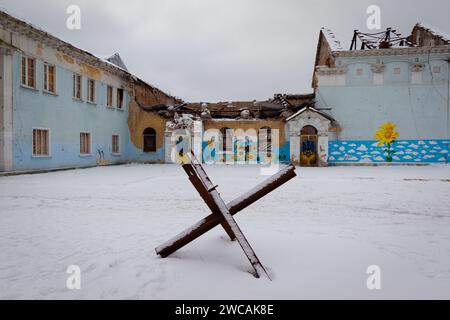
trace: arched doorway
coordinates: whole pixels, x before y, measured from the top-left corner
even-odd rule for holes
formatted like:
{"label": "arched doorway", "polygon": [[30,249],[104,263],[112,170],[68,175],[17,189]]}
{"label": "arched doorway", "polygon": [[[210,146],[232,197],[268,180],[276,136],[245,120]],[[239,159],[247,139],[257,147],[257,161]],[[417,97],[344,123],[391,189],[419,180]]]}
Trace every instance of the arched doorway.
{"label": "arched doorway", "polygon": [[152,128],[146,128],[143,132],[143,151],[146,152],[156,152],[156,130]]}
{"label": "arched doorway", "polygon": [[316,166],[318,161],[317,148],[318,142],[317,129],[312,126],[308,125],[301,130],[300,158],[301,166]]}

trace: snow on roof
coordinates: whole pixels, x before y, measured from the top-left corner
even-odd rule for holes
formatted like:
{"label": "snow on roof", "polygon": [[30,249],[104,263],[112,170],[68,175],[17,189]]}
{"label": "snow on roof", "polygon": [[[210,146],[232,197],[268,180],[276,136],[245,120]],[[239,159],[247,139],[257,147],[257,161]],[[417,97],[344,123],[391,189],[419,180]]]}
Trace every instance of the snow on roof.
{"label": "snow on roof", "polygon": [[104,62],[122,70],[128,73],[130,73],[123,61],[118,53],[114,53],[116,54],[106,54],[108,55],[102,54],[94,54],[95,56],[96,57]]}
{"label": "snow on roof", "polygon": [[423,28],[432,34],[436,36],[440,37],[445,41],[450,42],[450,35],[443,32],[437,28],[429,24],[420,22],[421,23],[417,23],[417,26]]}
{"label": "snow on roof", "polygon": [[331,116],[312,107],[305,107],[303,108],[293,115],[287,118],[286,121],[289,121],[295,118],[304,112],[308,110],[310,110],[321,115],[327,119],[331,121],[334,120]]}
{"label": "snow on roof", "polygon": [[342,51],[343,49],[340,42],[336,37],[332,30],[327,28],[322,27],[322,29],[321,30],[327,41],[332,51]]}

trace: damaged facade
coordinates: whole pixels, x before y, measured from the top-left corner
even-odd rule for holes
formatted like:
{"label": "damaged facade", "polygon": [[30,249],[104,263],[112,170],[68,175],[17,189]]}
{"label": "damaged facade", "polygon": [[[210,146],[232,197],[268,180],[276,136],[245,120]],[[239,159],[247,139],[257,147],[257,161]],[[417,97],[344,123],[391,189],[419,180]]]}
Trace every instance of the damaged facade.
{"label": "damaged facade", "polygon": [[[190,142],[197,155],[208,163],[212,154],[221,161],[233,161],[240,152],[246,163],[279,161],[315,166],[325,166],[329,164],[383,162],[382,152],[373,139],[377,127],[386,120],[396,123],[401,134],[394,162],[448,162],[449,138],[449,78],[450,42],[446,37],[423,25],[416,25],[412,33],[401,46],[393,40],[380,46],[368,41],[365,48],[345,51],[329,29],[321,29],[313,77],[313,94],[278,94],[266,101],[251,101],[206,103],[188,103],[167,94],[131,74],[118,54],[101,58],[79,49],[27,23],[0,11],[0,99],[2,108],[0,114],[0,171],[10,172],[80,167],[136,161],[141,162],[168,163],[174,161],[173,153],[178,142],[176,133],[183,129],[190,137]],[[234,136],[240,129],[246,137],[242,146],[237,143]],[[213,140],[214,149],[204,153]]]}

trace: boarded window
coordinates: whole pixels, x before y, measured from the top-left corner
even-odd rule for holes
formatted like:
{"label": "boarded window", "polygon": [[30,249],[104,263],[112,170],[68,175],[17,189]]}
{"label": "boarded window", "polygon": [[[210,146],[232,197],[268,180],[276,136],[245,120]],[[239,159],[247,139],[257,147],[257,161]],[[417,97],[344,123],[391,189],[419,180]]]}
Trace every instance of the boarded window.
{"label": "boarded window", "polygon": [[49,130],[47,129],[33,129],[33,147],[32,145],[33,151],[33,156],[49,156]]}
{"label": "boarded window", "polygon": [[146,152],[155,152],[156,150],[156,131],[152,128],[146,128],[143,133],[143,151]]}
{"label": "boarded window", "polygon": [[109,107],[113,107],[113,88],[112,86],[108,86],[107,89],[107,106]]}
{"label": "boarded window", "polygon": [[117,89],[117,108],[119,109],[123,109],[124,92],[124,90],[122,89]]}
{"label": "boarded window", "polygon": [[93,103],[95,103],[95,80],[91,79],[88,79],[87,82],[88,93],[87,97],[87,101]]}
{"label": "boarded window", "polygon": [[91,153],[91,134],[86,132],[81,132],[80,135],[80,154],[83,155],[90,155]]}
{"label": "boarded window", "polygon": [[33,88],[35,88],[36,84],[35,77],[35,66],[36,64],[35,59],[27,57],[22,57],[21,77],[21,81],[22,85]]}
{"label": "boarded window", "polygon": [[81,75],[77,74],[73,74],[73,97],[76,99],[82,99],[82,89],[81,82],[82,80]]}
{"label": "boarded window", "polygon": [[56,93],[56,75],[55,66],[47,64],[45,64],[44,67],[44,90],[48,92],[55,93]]}
{"label": "boarded window", "polygon": [[119,140],[120,142],[119,135],[112,135],[112,153],[115,154],[119,154],[120,152],[120,147]]}

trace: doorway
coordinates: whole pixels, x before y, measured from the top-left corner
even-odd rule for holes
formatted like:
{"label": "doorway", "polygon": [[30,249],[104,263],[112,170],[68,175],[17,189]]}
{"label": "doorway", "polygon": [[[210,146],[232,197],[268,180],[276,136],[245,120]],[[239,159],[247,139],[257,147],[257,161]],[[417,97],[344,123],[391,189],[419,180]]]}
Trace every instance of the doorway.
{"label": "doorway", "polygon": [[317,166],[318,160],[317,148],[318,142],[317,129],[309,125],[304,127],[301,131],[300,157],[300,162],[301,166]]}

